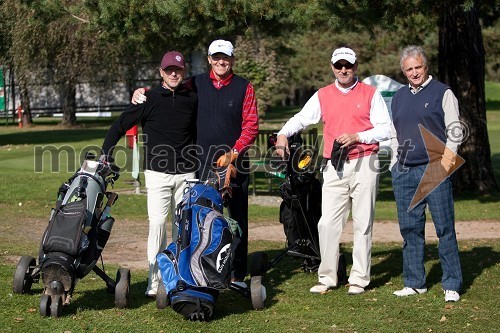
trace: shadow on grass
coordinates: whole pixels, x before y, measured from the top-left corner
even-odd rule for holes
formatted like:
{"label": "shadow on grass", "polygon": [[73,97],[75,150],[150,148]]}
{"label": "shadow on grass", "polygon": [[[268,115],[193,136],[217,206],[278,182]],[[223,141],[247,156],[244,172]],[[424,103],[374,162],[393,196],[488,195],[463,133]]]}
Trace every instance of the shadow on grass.
{"label": "shadow on grass", "polygon": [[[392,244],[374,246],[372,253],[373,264],[371,269],[372,279],[368,289],[384,288],[390,288],[389,293],[403,286],[395,286],[385,287],[388,283],[393,282],[402,276],[402,254],[401,249]],[[500,260],[500,253],[487,245],[478,244],[460,252],[462,266],[463,280],[462,293],[466,293],[474,283],[475,279],[482,275],[485,271],[495,266]],[[276,263],[270,271],[264,276],[263,283],[267,290],[266,308],[272,308],[279,300],[279,294],[284,292],[284,287],[296,274],[304,274],[301,268],[301,258],[285,255],[282,260]],[[83,310],[107,310],[115,307],[113,294],[108,293],[104,282],[95,276],[97,288],[90,290],[80,289],[78,282],[75,289],[74,298],[70,306],[63,308],[62,317],[72,316]],[[251,300],[232,290],[224,290],[220,294],[214,309],[214,320],[223,318],[228,315],[246,313],[254,311]],[[441,289],[441,271],[437,243],[425,245],[425,257],[427,273],[427,287]],[[144,295],[147,284],[146,279],[132,283],[130,287],[130,301],[127,309],[138,309],[147,304],[154,303],[154,299],[148,298]],[[345,245],[340,249],[346,257],[348,273],[352,265],[352,246]],[[265,251],[271,260],[282,254],[285,248]],[[34,284],[32,294],[41,296],[43,289],[42,284]],[[177,316],[170,308],[161,311],[171,311],[172,315]],[[315,277],[317,272],[311,273]],[[85,278],[93,278],[89,276]]]}
{"label": "shadow on grass", "polygon": [[[63,307],[62,316],[72,316],[83,310],[103,310],[115,308],[115,298],[114,293],[108,292],[105,282],[96,276],[93,276],[102,287],[97,289],[87,290],[79,290],[78,285],[79,283],[76,284],[73,299],[70,305]],[[139,308],[148,303],[154,302],[154,299],[149,298],[144,295],[147,285],[146,281],[139,282],[133,283],[130,286],[129,303],[126,309],[134,309]],[[33,293],[41,295],[43,291],[43,286],[40,288],[33,289]],[[90,276],[86,276],[85,278],[91,278]]]}
{"label": "shadow on grass", "polygon": [[[466,293],[472,285],[477,277],[481,275],[483,271],[496,265],[500,260],[500,253],[495,251],[490,246],[479,246],[465,251],[460,251],[460,256],[463,280],[462,293]],[[377,263],[372,265],[371,271],[372,275],[372,280],[370,284],[370,288],[375,288],[382,287],[394,278],[402,275],[402,267],[403,263],[402,252],[400,249],[392,249],[388,251],[373,250],[372,255],[372,260]],[[441,288],[442,271],[438,251],[438,244],[434,243],[432,244],[427,244],[425,248],[425,258],[427,274],[427,288],[437,287]],[[352,262],[349,254],[347,254],[349,266]],[[399,286],[394,288],[397,289],[404,286]]]}
{"label": "shadow on grass", "polygon": [[100,139],[104,140],[104,138],[107,132],[107,129],[85,129],[60,129],[37,131],[23,131],[18,133],[0,134],[2,145],[17,145],[28,144],[32,145],[41,144],[46,144],[66,142],[67,143],[85,141]]}
{"label": "shadow on grass", "polygon": [[[88,275],[84,279],[88,278],[95,279],[96,288],[89,290],[83,290],[83,285],[81,289],[78,282],[76,286],[73,299],[70,305],[63,308],[62,317],[69,317],[75,315],[83,310],[105,310],[115,308],[114,298],[114,294],[107,292],[107,288],[105,282],[98,277],[93,275]],[[301,260],[287,255],[280,263],[273,267],[272,272],[264,277],[263,282],[267,292],[266,307],[272,307],[278,300],[277,295],[282,292],[280,286],[284,284],[292,275],[301,272],[300,266]],[[220,319],[232,314],[240,314],[254,311],[251,299],[244,296],[238,292],[228,289],[221,292],[215,305],[213,320]],[[129,303],[126,309],[136,309],[151,303],[156,307],[155,300],[144,295],[148,281],[144,280],[131,283],[130,288],[130,292]],[[41,297],[43,290],[43,284],[37,284],[33,286],[32,293]],[[272,250],[270,251],[265,251],[271,259],[282,253],[282,250]],[[169,311],[175,316],[182,316],[173,312],[173,310],[168,307],[162,311]]]}
{"label": "shadow on grass", "polygon": [[486,103],[486,110],[491,111],[500,110],[500,101],[496,100],[487,100]]}
{"label": "shadow on grass", "polygon": [[[286,256],[263,275],[262,285],[266,288],[266,296],[265,307],[269,308],[278,302],[277,295],[282,292],[281,285],[285,284],[288,279],[294,274],[301,272],[300,268],[301,260],[295,257]],[[221,293],[216,305],[216,310],[213,319],[222,318],[230,314],[239,314],[254,311],[251,298],[247,298],[237,292],[226,290]],[[279,255],[283,253],[284,250],[268,250],[264,251],[268,256],[269,262]],[[251,262],[253,253],[249,253],[249,265]]]}

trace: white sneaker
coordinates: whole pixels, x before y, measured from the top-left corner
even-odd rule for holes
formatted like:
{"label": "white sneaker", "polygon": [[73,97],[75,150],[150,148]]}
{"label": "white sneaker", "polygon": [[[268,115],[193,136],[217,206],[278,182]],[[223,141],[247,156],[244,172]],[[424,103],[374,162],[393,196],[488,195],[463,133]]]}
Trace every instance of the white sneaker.
{"label": "white sneaker", "polygon": [[404,287],[403,289],[393,292],[393,294],[399,297],[408,296],[426,293],[427,292],[427,288],[420,289],[407,287]]}
{"label": "white sneaker", "polygon": [[361,294],[365,292],[365,289],[362,287],[358,285],[350,285],[349,287],[348,294],[351,295],[357,295]]}
{"label": "white sneaker", "polygon": [[331,289],[333,289],[333,287],[328,287],[322,283],[318,282],[316,285],[310,288],[310,292],[313,293],[323,294],[327,292]]}
{"label": "white sneaker", "polygon": [[460,297],[459,293],[457,291],[451,290],[446,290],[444,291],[445,297],[445,301],[448,302],[455,302],[459,301]]}

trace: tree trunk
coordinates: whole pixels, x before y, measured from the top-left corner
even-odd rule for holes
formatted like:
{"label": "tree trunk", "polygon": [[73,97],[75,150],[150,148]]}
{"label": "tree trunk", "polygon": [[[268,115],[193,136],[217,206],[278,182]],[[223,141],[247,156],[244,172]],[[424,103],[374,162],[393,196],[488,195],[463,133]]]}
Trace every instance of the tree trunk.
{"label": "tree trunk", "polygon": [[480,26],[476,8],[466,11],[457,5],[450,5],[442,9],[439,25],[439,79],[449,85],[457,97],[460,109],[460,119],[465,130],[464,140],[457,153],[467,161],[457,172],[454,176],[454,184],[457,192],[469,191],[485,193],[498,188],[492,168],[490,147],[486,123],[485,92],[484,82],[485,78],[485,54]]}
{"label": "tree trunk", "polygon": [[30,102],[28,89],[25,83],[20,83],[20,94],[21,104],[23,109],[22,122],[23,127],[29,126],[33,125]]}
{"label": "tree trunk", "polygon": [[63,99],[63,103],[62,107],[63,117],[60,126],[70,127],[76,125],[76,84],[71,79],[69,82],[65,83],[62,89]]}

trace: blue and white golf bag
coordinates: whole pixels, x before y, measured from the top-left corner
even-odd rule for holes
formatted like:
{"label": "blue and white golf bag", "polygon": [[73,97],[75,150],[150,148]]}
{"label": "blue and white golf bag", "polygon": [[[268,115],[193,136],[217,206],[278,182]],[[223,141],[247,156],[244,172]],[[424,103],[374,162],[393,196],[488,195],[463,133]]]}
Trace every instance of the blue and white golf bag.
{"label": "blue and white golf bag", "polygon": [[235,222],[223,216],[223,199],[220,193],[218,182],[202,184],[198,182],[190,185],[176,211],[176,220],[178,224],[178,238],[171,243],[166,250],[157,255],[158,266],[162,277],[157,296],[157,301],[163,297],[162,293],[166,292],[166,299],[170,304],[173,310],[183,315],[190,320],[210,320],[213,314],[213,308],[220,291],[229,287],[231,275],[231,268],[236,246],[240,240],[234,235],[237,228]]}

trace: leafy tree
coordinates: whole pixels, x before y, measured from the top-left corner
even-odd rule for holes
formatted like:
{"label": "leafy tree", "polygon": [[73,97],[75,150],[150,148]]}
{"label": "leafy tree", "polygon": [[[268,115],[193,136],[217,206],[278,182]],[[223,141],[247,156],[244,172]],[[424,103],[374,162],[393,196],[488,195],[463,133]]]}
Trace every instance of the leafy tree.
{"label": "leafy tree", "polygon": [[63,114],[61,126],[73,126],[76,122],[76,93],[78,84],[91,80],[104,85],[109,83],[111,79],[123,77],[128,71],[119,70],[120,63],[127,48],[122,44],[118,44],[123,40],[110,38],[111,34],[104,30],[100,29],[96,18],[99,13],[96,2],[88,1],[71,1],[53,0],[40,2],[32,1],[5,0],[0,3],[0,12],[5,19],[6,29],[1,38],[9,43],[7,47],[1,49],[4,61],[14,69],[20,90],[21,102],[30,123],[30,113],[29,92],[32,82],[40,82],[39,78],[45,78],[54,85],[58,85]]}
{"label": "leafy tree", "polygon": [[33,77],[40,73],[41,64],[38,60],[41,53],[37,46],[40,37],[39,28],[33,19],[33,13],[21,3],[11,0],[5,0],[0,3],[0,12],[3,18],[2,23],[2,46],[0,50],[3,63],[13,70],[16,76],[16,80],[20,89],[21,102],[24,112],[22,121],[24,125],[31,125],[32,121],[30,105],[29,101],[28,86]]}
{"label": "leafy tree", "polygon": [[255,38],[255,33],[250,33],[246,36],[237,36],[235,43],[235,56],[237,60],[235,66],[235,72],[240,73],[251,82],[255,89],[259,114],[262,116],[270,106],[274,105],[282,98],[275,93],[280,90],[288,76],[288,72],[278,63],[276,51],[272,47],[272,41],[264,38]]}
{"label": "leafy tree", "polygon": [[485,52],[485,58],[486,62],[485,73],[486,80],[491,81],[500,82],[500,20],[497,20],[494,25],[485,27],[482,29]]}

